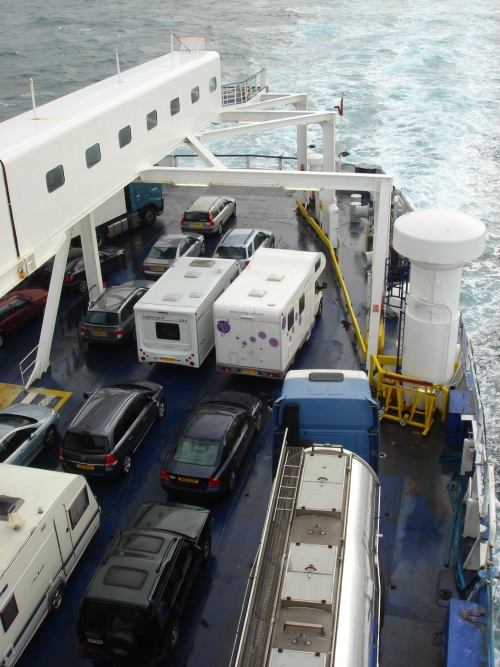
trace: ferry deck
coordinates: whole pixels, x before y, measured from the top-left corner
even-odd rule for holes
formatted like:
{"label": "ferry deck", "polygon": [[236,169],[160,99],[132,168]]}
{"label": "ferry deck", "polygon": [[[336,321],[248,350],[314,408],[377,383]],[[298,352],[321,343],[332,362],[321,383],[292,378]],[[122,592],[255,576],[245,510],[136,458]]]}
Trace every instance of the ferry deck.
{"label": "ferry deck", "polygon": [[[122,348],[84,344],[78,336],[78,327],[62,331],[57,324],[51,355],[51,371],[29,391],[38,393],[33,401],[59,408],[61,418],[57,446],[39,455],[32,466],[59,470],[59,446],[63,433],[83,400],[83,393],[118,380],[142,378],[163,384],[166,402],[165,418],[153,426],[133,458],[131,474],[109,481],[90,481],[102,511],[101,526],[68,583],[62,610],[46,619],[17,663],[21,667],[84,665],[77,652],[75,628],[79,602],[116,528],[127,525],[142,501],[166,499],[160,485],[161,462],[185,419],[185,410],[211,392],[232,389],[251,392],[265,400],[279,396],[281,382],[216,373],[214,351],[198,370],[139,363],[134,342]],[[452,509],[446,487],[458,463],[440,464],[440,456],[446,452],[444,427],[437,412],[435,422],[426,438],[415,428],[383,420],[380,469],[381,492],[380,557],[386,592],[384,623],[381,638],[381,666],[441,666],[443,658],[442,641],[447,602],[438,596],[443,585],[458,598],[452,570],[443,566]],[[229,666],[247,582],[259,543],[271,487],[272,438],[270,416],[266,411],[262,430],[256,435],[240,467],[235,491],[209,504],[214,516],[212,557],[196,583],[183,614],[180,643],[170,663],[174,667]],[[237,199],[238,216],[226,226],[261,227],[273,231],[277,247],[305,250],[323,249],[320,240],[297,212],[293,193],[281,189],[221,188],[164,187],[165,211],[152,227],[134,230],[117,238],[114,244],[125,249],[128,266],[105,277],[107,285],[142,277],[142,262],[156,238],[167,231],[177,233],[182,213],[199,194],[229,194]],[[294,368],[364,369],[352,327],[343,306],[331,265],[327,259],[323,314],[295,361]],[[366,320],[366,279],[360,256],[365,247],[365,224],[349,224],[349,197],[338,192],[340,213],[341,266],[362,331]],[[36,320],[6,340],[0,352],[0,407],[26,400],[19,372],[18,362],[37,345],[41,322]],[[207,236],[207,256],[211,256],[220,237]],[[77,297],[63,294],[59,312],[68,308]],[[396,335],[397,320],[387,321],[387,336]]]}

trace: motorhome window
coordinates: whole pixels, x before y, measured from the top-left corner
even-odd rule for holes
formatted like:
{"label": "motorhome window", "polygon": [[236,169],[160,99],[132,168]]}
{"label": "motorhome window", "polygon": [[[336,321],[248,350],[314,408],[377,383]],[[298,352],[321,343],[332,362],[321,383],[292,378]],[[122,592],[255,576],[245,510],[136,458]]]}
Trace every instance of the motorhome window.
{"label": "motorhome window", "polygon": [[119,140],[119,144],[120,148],[122,148],[129,144],[131,141],[131,126],[127,126],[118,131],[120,132],[118,134]]}
{"label": "motorhome window", "polygon": [[135,590],[139,590],[143,587],[148,575],[147,571],[134,568],[130,568],[118,566],[111,566],[103,580],[103,583],[107,585],[129,588]]}
{"label": "motorhome window", "polygon": [[149,257],[151,259],[157,259],[168,260],[176,258],[177,246],[154,246],[150,252]]}
{"label": "motorhome window", "polygon": [[107,438],[103,436],[78,433],[68,431],[63,442],[63,449],[74,453],[92,455],[107,454]]}
{"label": "motorhome window", "polygon": [[97,143],[87,149],[85,153],[87,167],[89,169],[97,164],[101,161],[101,156],[100,147],[99,143]]}
{"label": "motorhome window", "polygon": [[209,89],[210,93],[214,92],[217,88],[217,79],[214,75],[209,81]]}
{"label": "motorhome window", "polygon": [[85,318],[85,323],[88,324],[110,326],[116,326],[119,322],[117,313],[94,311],[89,311]]}
{"label": "motorhome window", "polygon": [[1,619],[4,631],[6,634],[9,629],[17,616],[19,611],[15,597],[13,594],[0,614]]}
{"label": "motorhome window", "polygon": [[57,166],[46,173],[46,181],[48,192],[51,193],[64,185],[65,180],[64,170],[62,165]]}
{"label": "motorhome window", "polygon": [[184,220],[187,222],[208,222],[209,220],[208,213],[206,212],[192,211],[194,212],[186,212]]}
{"label": "motorhome window", "polygon": [[199,86],[197,86],[191,90],[191,100],[193,104],[199,101],[200,97]]}
{"label": "motorhome window", "polygon": [[294,324],[294,308],[293,308],[289,311],[288,316],[288,330],[289,332],[292,328]]}
{"label": "motorhome window", "polygon": [[180,112],[180,101],[178,97],[177,97],[170,102],[170,111],[172,116],[175,115]]}
{"label": "motorhome window", "polygon": [[244,248],[231,246],[227,247],[228,246],[222,246],[218,248],[217,254],[219,258],[229,259],[233,259],[237,260],[246,258],[246,252]]}
{"label": "motorhome window", "polygon": [[218,441],[195,438],[185,436],[180,439],[174,455],[174,461],[190,464],[204,466],[213,466],[217,460],[220,442]]}
{"label": "motorhome window", "polygon": [[69,513],[71,525],[71,528],[74,529],[80,520],[89,505],[89,499],[88,492],[85,486],[80,492],[75,500],[69,509]]}
{"label": "motorhome window", "polygon": [[135,635],[139,635],[144,634],[144,624],[143,613],[139,610],[122,607],[89,601],[86,603],[85,618],[85,630],[106,635],[116,630],[125,629]]}
{"label": "motorhome window", "polygon": [[147,130],[149,131],[153,129],[157,126],[157,111],[155,110],[147,114]]}
{"label": "motorhome window", "polygon": [[178,324],[174,323],[160,322],[156,322],[156,335],[158,339],[180,341],[180,328]]}
{"label": "motorhome window", "polygon": [[321,265],[321,258],[318,258],[316,262],[315,263],[315,271],[316,273],[319,269]]}
{"label": "motorhome window", "polygon": [[299,315],[301,315],[305,308],[305,293],[300,297],[299,302]]}

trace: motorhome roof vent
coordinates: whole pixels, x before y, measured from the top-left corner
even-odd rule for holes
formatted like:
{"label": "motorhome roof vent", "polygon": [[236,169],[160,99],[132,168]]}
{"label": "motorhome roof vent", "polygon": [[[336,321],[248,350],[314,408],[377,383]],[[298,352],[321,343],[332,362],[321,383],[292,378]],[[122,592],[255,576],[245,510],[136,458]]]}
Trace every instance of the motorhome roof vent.
{"label": "motorhome roof vent", "polygon": [[176,293],[168,293],[163,297],[163,301],[167,301],[176,302],[182,297],[182,294]]}
{"label": "motorhome roof vent", "polygon": [[193,271],[188,271],[185,275],[186,278],[198,278],[201,274],[201,272]]}
{"label": "motorhome roof vent", "polygon": [[311,372],[309,375],[309,380],[312,382],[341,382],[345,379],[343,373],[337,372]]}
{"label": "motorhome roof vent", "polygon": [[17,511],[21,506],[24,502],[23,498],[0,495],[0,520],[7,521],[9,514]]}
{"label": "motorhome roof vent", "polygon": [[201,292],[193,292],[189,294],[190,298],[197,298],[197,299],[202,297],[203,295],[203,293]]}
{"label": "motorhome roof vent", "polygon": [[270,274],[267,280],[270,281],[281,282],[284,277],[284,275],[282,274]]}
{"label": "motorhome roof vent", "polygon": [[202,267],[209,268],[215,265],[216,261],[212,259],[194,259],[190,264],[190,266],[195,267]]}
{"label": "motorhome roof vent", "polygon": [[266,293],[266,290],[265,290],[254,289],[249,292],[249,296],[262,298]]}

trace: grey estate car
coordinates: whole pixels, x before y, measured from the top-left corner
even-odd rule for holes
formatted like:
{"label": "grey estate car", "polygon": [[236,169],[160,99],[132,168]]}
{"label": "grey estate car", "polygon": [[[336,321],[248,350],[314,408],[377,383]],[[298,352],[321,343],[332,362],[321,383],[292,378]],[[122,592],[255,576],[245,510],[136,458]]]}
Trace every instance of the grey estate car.
{"label": "grey estate car", "polygon": [[61,463],[64,471],[107,478],[129,473],[132,465],[132,456],[155,421],[164,417],[165,407],[162,385],[146,381],[124,381],[105,387],[99,388],[90,396],[83,394],[88,400],[70,424],[64,438],[60,451]]}
{"label": "grey estate car", "polygon": [[120,285],[107,288],[95,303],[91,305],[80,327],[82,338],[89,343],[123,344],[135,337],[135,320],[133,307],[154,282],[145,280],[134,280]]}
{"label": "grey estate car", "polygon": [[253,254],[259,247],[268,247],[273,248],[275,244],[275,236],[270,232],[265,230],[255,229],[242,229],[236,228],[228,231],[222,238],[214,253],[214,257],[229,259],[235,259],[239,261],[242,270],[248,265]]}
{"label": "grey estate car", "polygon": [[155,280],[162,276],[179,257],[188,256],[197,257],[205,253],[205,241],[203,235],[196,233],[188,234],[169,234],[161,236],[155,243],[151,249],[142,266],[145,277]]}
{"label": "grey estate car", "polygon": [[207,196],[202,196],[197,199],[185,212],[181,221],[181,226],[184,232],[190,230],[205,233],[221,233],[223,224],[233,215],[236,215],[236,202],[234,198],[229,197]]}

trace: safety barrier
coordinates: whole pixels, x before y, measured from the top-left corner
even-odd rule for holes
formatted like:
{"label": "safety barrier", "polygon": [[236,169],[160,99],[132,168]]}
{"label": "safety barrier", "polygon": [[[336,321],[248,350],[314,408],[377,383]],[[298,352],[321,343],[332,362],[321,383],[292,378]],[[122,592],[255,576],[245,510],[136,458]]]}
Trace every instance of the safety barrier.
{"label": "safety barrier", "polygon": [[225,84],[221,86],[222,105],[224,106],[243,104],[247,102],[258,94],[266,89],[266,69],[264,68],[259,72],[240,82],[229,84]]}

